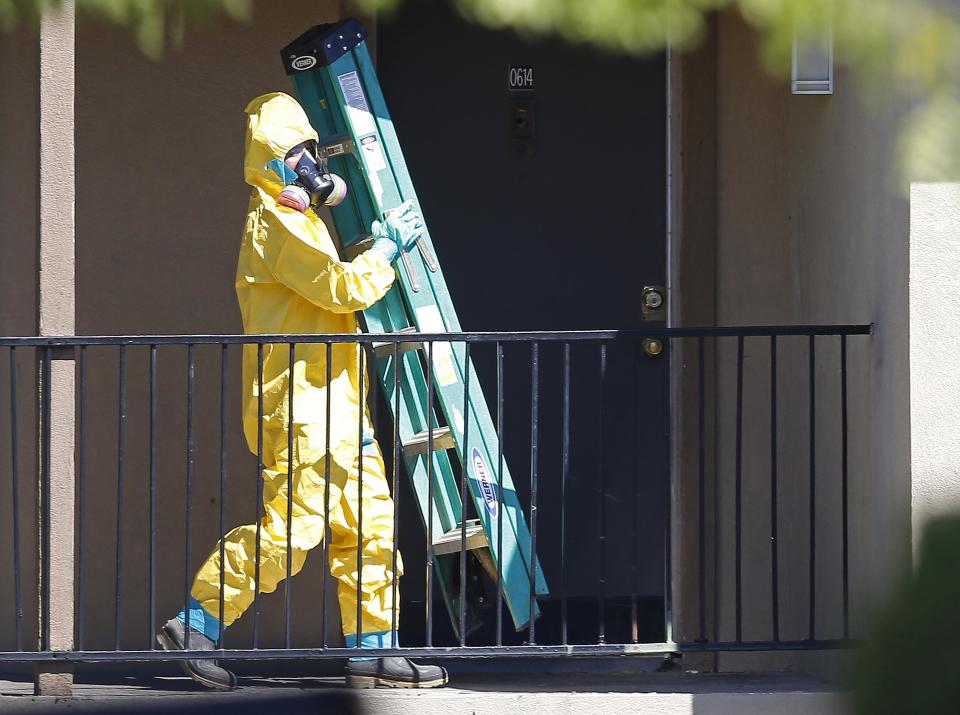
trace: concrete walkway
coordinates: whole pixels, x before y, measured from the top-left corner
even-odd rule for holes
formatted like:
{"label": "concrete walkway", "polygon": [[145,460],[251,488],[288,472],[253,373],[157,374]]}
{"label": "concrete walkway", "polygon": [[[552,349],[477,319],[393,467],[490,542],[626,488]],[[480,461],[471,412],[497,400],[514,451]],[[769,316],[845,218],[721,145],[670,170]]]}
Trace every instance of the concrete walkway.
{"label": "concrete walkway", "polygon": [[676,715],[836,715],[844,713],[844,695],[831,686],[804,676],[789,674],[755,675],[726,674],[692,675],[650,673],[630,675],[579,675],[569,674],[527,675],[457,675],[453,687],[427,691],[376,690],[346,691],[341,678],[285,679],[242,678],[240,690],[229,693],[198,691],[188,679],[175,677],[131,680],[108,684],[77,684],[73,699],[34,698],[31,683],[0,679],[0,713],[165,713],[217,713],[271,715],[297,715],[301,713],[364,713],[390,715],[424,715],[458,713],[509,715],[559,713],[579,713]]}

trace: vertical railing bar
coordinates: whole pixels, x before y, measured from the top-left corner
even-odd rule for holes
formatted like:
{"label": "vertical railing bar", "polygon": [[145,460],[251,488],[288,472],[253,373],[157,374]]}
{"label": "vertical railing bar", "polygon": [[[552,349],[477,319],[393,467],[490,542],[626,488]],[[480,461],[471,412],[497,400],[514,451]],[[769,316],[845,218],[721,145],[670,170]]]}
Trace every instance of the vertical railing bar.
{"label": "vertical railing bar", "polygon": [[464,346],[465,352],[464,362],[465,368],[463,408],[464,421],[463,430],[463,455],[461,461],[460,497],[461,505],[461,528],[460,591],[459,626],[459,642],[461,647],[465,646],[466,626],[466,566],[467,560],[466,537],[467,475],[469,467],[472,463],[469,450],[469,426],[470,406],[469,395],[471,358],[470,360],[471,342],[466,342]]}
{"label": "vertical railing bar", "polygon": [[816,410],[815,335],[811,334],[809,338],[808,360],[809,364],[809,457],[810,461],[809,510],[809,630],[808,637],[810,641],[815,640],[815,626],[816,606],[815,602],[816,586],[816,449]]}
{"label": "vertical railing bar", "polygon": [[503,496],[504,442],[503,420],[504,412],[504,393],[503,389],[504,373],[503,348],[502,342],[496,341],[497,369],[497,424],[498,446],[497,494],[498,504],[497,533],[497,563],[496,586],[497,601],[496,608],[496,646],[502,646],[503,608],[503,592],[502,588],[503,576],[503,531],[504,501]]}
{"label": "vertical railing bar", "polygon": [[368,376],[369,380],[369,391],[370,397],[367,403],[370,409],[370,423],[376,438],[377,426],[379,423],[379,398],[378,391],[379,389],[378,372],[376,357],[372,344],[365,345],[361,344],[360,349],[370,351],[367,358],[372,374]]}
{"label": "vertical railing bar", "polygon": [[[220,470],[219,481],[219,532],[222,536],[225,532],[225,509],[227,482],[227,443],[226,439],[227,429],[226,423],[228,355],[228,346],[225,342],[221,347],[220,373],[221,377],[220,390],[220,451],[219,466]],[[225,584],[225,570],[223,566],[225,562],[225,545],[224,540],[221,536],[219,543],[219,562],[221,566],[219,570],[218,627],[218,635],[217,642],[219,648],[224,648],[224,624],[225,598],[224,594]]]}
{"label": "vertical railing bar", "polygon": [[428,346],[427,384],[428,388],[427,403],[425,407],[425,418],[427,422],[428,440],[426,457],[428,490],[427,509],[426,578],[426,595],[425,599],[426,617],[426,647],[432,647],[432,630],[433,610],[432,606],[434,566],[433,539],[434,505],[432,464],[433,466],[433,428],[432,421],[434,395],[433,374],[433,342],[429,341]]}
{"label": "vertical railing bar", "polygon": [[777,336],[773,334],[770,338],[770,371],[771,408],[770,421],[771,499],[770,506],[771,532],[771,587],[772,601],[771,606],[773,637],[773,642],[779,642],[779,612],[778,533],[778,412],[777,385],[778,374],[777,359]]}
{"label": "vertical railing bar", "polygon": [[[368,424],[372,433],[370,438],[375,441],[385,470],[386,464],[386,456],[381,442],[378,427],[379,423],[379,407],[381,384],[379,377],[379,368],[373,344],[362,344],[358,347],[366,353],[364,359],[367,366],[365,378],[368,382],[368,396],[366,402],[370,412]],[[384,391],[383,399],[389,401],[385,390]],[[388,476],[384,473],[384,479]],[[392,645],[392,633],[390,637]]]}
{"label": "vertical railing bar", "polygon": [[40,492],[41,520],[40,555],[41,559],[40,624],[40,651],[50,651],[50,515],[51,500],[50,496],[51,474],[51,410],[52,391],[51,378],[52,348],[47,346],[43,352],[41,371],[42,397],[41,404],[41,476]]}
{"label": "vertical railing bar", "polygon": [[705,420],[706,414],[705,401],[705,338],[701,335],[698,339],[698,563],[699,641],[706,642],[706,542],[705,531],[706,509],[706,463]]}
{"label": "vertical railing bar", "polygon": [[126,409],[126,346],[122,345],[119,348],[118,413],[117,454],[116,529],[115,599],[114,622],[114,649],[120,651],[122,574],[123,546],[123,506],[125,471],[125,443]]}
{"label": "vertical railing bar", "polygon": [[[664,637],[665,642],[674,642],[674,609],[673,600],[674,596],[673,543],[672,539],[673,519],[673,497],[671,489],[667,488],[662,491],[661,509],[667,517],[664,521],[663,534],[663,580],[664,596],[662,606]],[[677,437],[673,429],[668,429],[668,442],[672,453]],[[668,360],[667,365],[668,383],[672,384],[673,366],[672,360]],[[664,346],[669,357],[673,347],[673,342],[669,337],[664,340]],[[638,429],[642,429],[642,414],[638,412]],[[667,413],[673,414],[672,406]],[[642,385],[642,381],[638,379],[638,385]],[[638,444],[640,439],[642,435],[638,434]],[[643,356],[637,359],[644,360]],[[634,508],[639,510],[636,504]]]}
{"label": "vertical railing bar", "polygon": [[561,582],[561,643],[566,646],[568,642],[568,599],[566,575],[566,492],[569,475],[570,398],[570,342],[565,342],[563,348],[563,395],[562,418],[562,448],[561,496],[560,500],[561,512],[560,544],[561,558],[560,578]]}
{"label": "vertical railing bar", "polygon": [[148,616],[147,631],[149,647],[155,650],[156,644],[154,637],[156,621],[156,552],[157,512],[156,508],[157,464],[157,345],[149,345],[148,408],[149,412],[148,481],[148,541]]}
{"label": "vertical railing bar", "polygon": [[[631,642],[636,644],[639,640],[639,623],[638,604],[639,582],[639,515],[640,511],[638,502],[639,498],[639,474],[635,472],[630,475],[631,495],[630,499],[631,521],[631,548],[632,552],[631,573],[630,621],[631,631]],[[642,390],[639,390],[635,404],[637,412],[637,445],[643,444],[642,421],[640,413],[643,397]],[[637,383],[641,384],[639,364],[635,364]],[[642,346],[635,346],[634,351],[637,356],[641,355]],[[666,590],[663,595],[666,607]]]}
{"label": "vertical railing bar", "polygon": [[537,529],[538,445],[539,410],[539,342],[535,341],[531,343],[531,435],[530,468],[531,481],[530,490],[530,550],[529,559],[530,581],[529,610],[529,632],[528,640],[531,645],[536,644],[535,631],[535,610],[537,606],[536,593],[536,570],[537,558],[536,543]]}
{"label": "vertical railing bar", "polygon": [[736,429],[735,462],[735,640],[739,643],[742,639],[742,453],[743,431],[743,373],[744,351],[744,335],[739,335],[737,339]]}
{"label": "vertical railing bar", "polygon": [[848,493],[848,410],[847,357],[847,335],[841,335],[841,418],[842,438],[841,449],[842,471],[842,582],[843,635],[844,640],[849,638],[849,516]]}
{"label": "vertical railing bar", "polygon": [[[77,531],[78,537],[77,564],[77,608],[76,613],[78,650],[84,650],[85,636],[85,601],[86,593],[84,576],[86,563],[85,553],[86,455],[86,376],[87,372],[86,355],[86,346],[80,346],[80,373],[79,378],[77,448],[78,453],[77,466],[77,488],[78,492]],[[15,573],[19,569],[15,567]]]}
{"label": "vertical railing bar", "polygon": [[358,385],[360,397],[358,408],[358,478],[357,549],[356,557],[357,563],[356,636],[357,647],[361,647],[363,595],[362,580],[363,530],[363,460],[364,420],[366,403],[364,398],[365,380],[365,351],[362,344],[357,343],[358,353]]}
{"label": "vertical railing bar", "polygon": [[598,420],[599,434],[598,441],[600,452],[600,462],[599,489],[600,493],[599,506],[599,565],[598,614],[598,643],[603,645],[606,641],[605,627],[606,569],[606,481],[607,462],[605,444],[605,401],[607,358],[607,342],[601,341],[600,348],[599,381],[600,379]]}
{"label": "vertical railing bar", "polygon": [[397,618],[398,566],[399,514],[399,464],[401,457],[399,426],[401,418],[401,405],[399,379],[402,362],[400,343],[395,341],[393,355],[393,382],[394,404],[393,439],[392,490],[394,511],[393,518],[392,554],[391,615],[391,647],[398,647],[393,637],[398,628]]}
{"label": "vertical railing bar", "polygon": [[[185,549],[184,572],[184,612],[187,618],[187,625],[191,622],[190,613],[191,559],[192,500],[192,484],[194,463],[193,414],[194,362],[194,344],[187,344],[187,403],[186,426],[186,457],[185,502]],[[190,630],[188,626],[184,630],[185,636],[184,643],[185,649],[190,650]]]}
{"label": "vertical railing bar", "polygon": [[12,499],[11,503],[12,509],[14,580],[14,612],[15,642],[17,651],[23,651],[22,636],[22,602],[21,579],[20,540],[19,486],[18,444],[17,393],[16,347],[11,347],[9,351],[10,369],[9,368],[10,387],[11,435]]}
{"label": "vertical railing bar", "polygon": [[293,481],[292,477],[293,461],[294,391],[296,382],[294,374],[295,364],[295,343],[290,343],[289,348],[288,383],[287,458],[287,490],[286,531],[286,571],[284,584],[285,602],[285,631],[284,642],[287,649],[291,648],[291,622],[292,592],[291,588],[292,530]]}
{"label": "vertical railing bar", "polygon": [[331,391],[329,387],[332,383],[332,343],[326,341],[325,345],[326,367],[325,383],[328,387],[326,392],[325,429],[324,485],[324,528],[323,551],[323,596],[321,620],[322,636],[322,644],[324,649],[328,648],[327,625],[327,603],[330,581],[329,554],[331,533],[330,522],[331,447]]}
{"label": "vertical railing bar", "polygon": [[252,628],[253,648],[257,649],[259,645],[259,600],[261,580],[261,546],[263,483],[263,475],[264,427],[263,366],[264,360],[262,343],[257,343],[257,385],[258,407],[257,434],[257,468],[255,508],[256,521],[255,528],[255,575]]}

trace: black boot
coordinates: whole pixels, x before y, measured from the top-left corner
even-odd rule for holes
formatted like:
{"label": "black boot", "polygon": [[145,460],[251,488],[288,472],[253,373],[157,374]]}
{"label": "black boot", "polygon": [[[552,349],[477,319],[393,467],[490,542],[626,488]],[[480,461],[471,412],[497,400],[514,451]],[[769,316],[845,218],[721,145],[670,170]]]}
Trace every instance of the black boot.
{"label": "black boot", "polygon": [[445,685],[448,681],[447,671],[442,667],[430,665],[418,665],[404,657],[386,657],[368,660],[349,660],[346,670],[348,686],[354,688],[372,688],[378,686],[405,688],[433,688]]}
{"label": "black boot", "polygon": [[[233,673],[221,667],[211,658],[201,660],[184,660],[180,661],[182,667],[187,674],[196,681],[210,688],[221,690],[233,690],[236,686],[236,678]],[[186,626],[177,617],[167,622],[161,629],[156,638],[159,645],[166,651],[184,650]],[[189,650],[215,650],[215,643],[202,633],[190,628]]]}

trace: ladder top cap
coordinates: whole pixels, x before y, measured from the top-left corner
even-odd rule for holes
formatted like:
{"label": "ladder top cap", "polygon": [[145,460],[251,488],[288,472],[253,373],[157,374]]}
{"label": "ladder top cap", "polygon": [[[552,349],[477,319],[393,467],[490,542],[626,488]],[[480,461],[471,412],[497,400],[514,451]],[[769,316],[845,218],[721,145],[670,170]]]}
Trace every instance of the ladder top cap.
{"label": "ladder top cap", "polygon": [[356,19],[349,18],[337,23],[317,25],[307,30],[281,50],[281,57],[287,76],[329,65],[364,41],[367,34],[366,28]]}

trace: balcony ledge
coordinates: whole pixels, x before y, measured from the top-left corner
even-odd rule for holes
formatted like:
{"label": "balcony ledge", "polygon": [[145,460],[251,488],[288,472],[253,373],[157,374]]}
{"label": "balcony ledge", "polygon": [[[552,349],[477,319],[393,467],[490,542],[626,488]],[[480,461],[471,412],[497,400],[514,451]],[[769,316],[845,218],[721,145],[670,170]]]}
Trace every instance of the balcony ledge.
{"label": "balcony ledge", "polygon": [[57,699],[33,696],[31,682],[0,680],[0,709],[5,713],[38,713],[187,712],[262,713],[266,707],[290,715],[301,712],[350,712],[390,715],[437,715],[455,712],[505,715],[588,712],[670,715],[758,715],[768,713],[783,715],[838,715],[845,711],[846,694],[833,686],[800,674],[706,674],[690,675],[665,673],[601,674],[518,674],[510,676],[499,674],[456,674],[451,686],[436,690],[387,690],[345,691],[340,678],[282,679],[242,678],[240,690],[230,693],[197,692],[186,678],[170,677],[124,681],[111,684],[77,683],[73,699]]}

